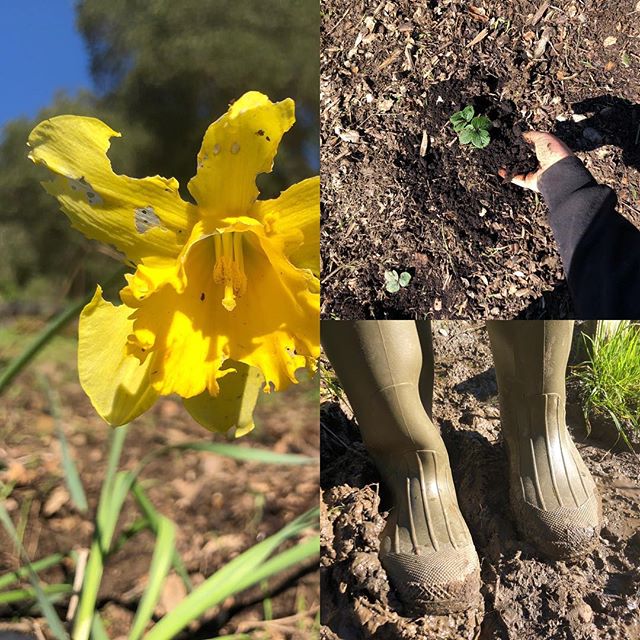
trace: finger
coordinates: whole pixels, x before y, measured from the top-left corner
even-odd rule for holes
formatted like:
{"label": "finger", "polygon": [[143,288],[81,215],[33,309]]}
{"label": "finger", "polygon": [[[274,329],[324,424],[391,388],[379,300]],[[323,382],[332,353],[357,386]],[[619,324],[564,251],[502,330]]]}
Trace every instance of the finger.
{"label": "finger", "polygon": [[521,187],[527,189],[537,192],[539,192],[537,185],[538,172],[531,172],[526,174],[519,174],[512,177],[511,182],[516,185]]}

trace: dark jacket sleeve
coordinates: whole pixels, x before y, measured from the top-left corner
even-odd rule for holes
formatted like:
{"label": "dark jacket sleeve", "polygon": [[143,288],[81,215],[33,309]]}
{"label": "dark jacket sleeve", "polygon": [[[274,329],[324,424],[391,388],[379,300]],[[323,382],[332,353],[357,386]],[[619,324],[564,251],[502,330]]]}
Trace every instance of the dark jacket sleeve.
{"label": "dark jacket sleeve", "polygon": [[549,220],[557,243],[578,318],[583,319],[640,319],[640,231],[616,211],[617,197],[612,189],[597,183],[578,158],[570,157],[557,162],[543,173],[538,182],[540,190],[549,208]]}

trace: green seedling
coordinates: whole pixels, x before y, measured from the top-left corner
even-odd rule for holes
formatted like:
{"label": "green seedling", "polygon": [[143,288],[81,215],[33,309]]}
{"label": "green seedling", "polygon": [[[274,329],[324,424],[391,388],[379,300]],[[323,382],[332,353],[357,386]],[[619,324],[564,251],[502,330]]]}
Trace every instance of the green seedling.
{"label": "green seedling", "polygon": [[407,272],[403,272],[399,274],[395,269],[391,271],[385,271],[384,275],[385,281],[385,287],[388,293],[395,293],[400,290],[401,287],[406,287],[409,283],[411,279],[411,275]]}
{"label": "green seedling", "polygon": [[485,148],[490,142],[490,135],[488,130],[492,125],[491,121],[487,116],[481,115],[475,116],[473,105],[469,105],[451,116],[450,120],[461,144],[467,144],[471,143],[475,148]]}

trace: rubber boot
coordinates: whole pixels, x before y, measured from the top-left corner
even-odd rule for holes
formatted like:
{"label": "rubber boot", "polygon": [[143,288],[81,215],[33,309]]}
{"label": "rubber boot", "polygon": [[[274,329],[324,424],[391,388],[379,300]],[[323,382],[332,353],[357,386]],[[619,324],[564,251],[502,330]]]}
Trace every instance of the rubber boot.
{"label": "rubber boot", "polygon": [[[446,449],[438,431],[430,419],[433,372],[429,326],[423,327],[420,336],[413,321],[325,321],[321,324],[323,345],[353,409],[365,444],[384,482],[392,494],[393,507],[381,536],[380,561],[399,597],[413,615],[440,614],[466,610],[478,604],[480,581],[478,557],[468,529],[459,510]],[[429,405],[426,409],[420,398],[422,382],[422,396]],[[427,349],[424,359],[420,342]]]}
{"label": "rubber boot", "polygon": [[545,555],[559,559],[569,559],[586,554],[594,547],[598,539],[601,525],[601,505],[595,484],[572,440],[567,428],[565,418],[566,395],[565,378],[573,327],[573,321],[489,321],[487,325],[493,353],[499,392],[502,428],[509,458],[510,474],[510,502],[520,533]]}

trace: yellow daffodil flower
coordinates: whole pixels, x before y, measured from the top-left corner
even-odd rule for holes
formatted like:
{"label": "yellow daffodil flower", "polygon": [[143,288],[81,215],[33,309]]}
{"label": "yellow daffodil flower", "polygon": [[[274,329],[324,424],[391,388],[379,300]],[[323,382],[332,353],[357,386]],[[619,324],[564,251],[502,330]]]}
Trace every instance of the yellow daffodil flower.
{"label": "yellow daffodil flower", "polygon": [[100,286],[80,316],[78,361],[80,382],[99,414],[112,425],[124,424],[149,409],[160,395],[179,393],[192,416],[209,429],[224,431],[235,426],[237,436],[253,428],[252,412],[260,390],[281,390],[296,382],[296,371],[304,367],[313,372],[319,351],[319,177],[307,179],[286,189],[276,200],[257,200],[256,174],[270,172],[281,138],[295,121],[292,99],[274,103],[258,92],[248,92],[207,129],[197,160],[197,173],[187,186],[197,205],[186,202],[179,196],[177,180],[158,176],[139,179],[114,174],[107,153],[111,137],[121,135],[96,118],[63,115],[40,123],[29,136],[30,158],[55,174],[43,187],[57,199],[74,227],[90,238],[115,245],[136,268],[119,294],[123,304],[115,306],[103,299]]}

